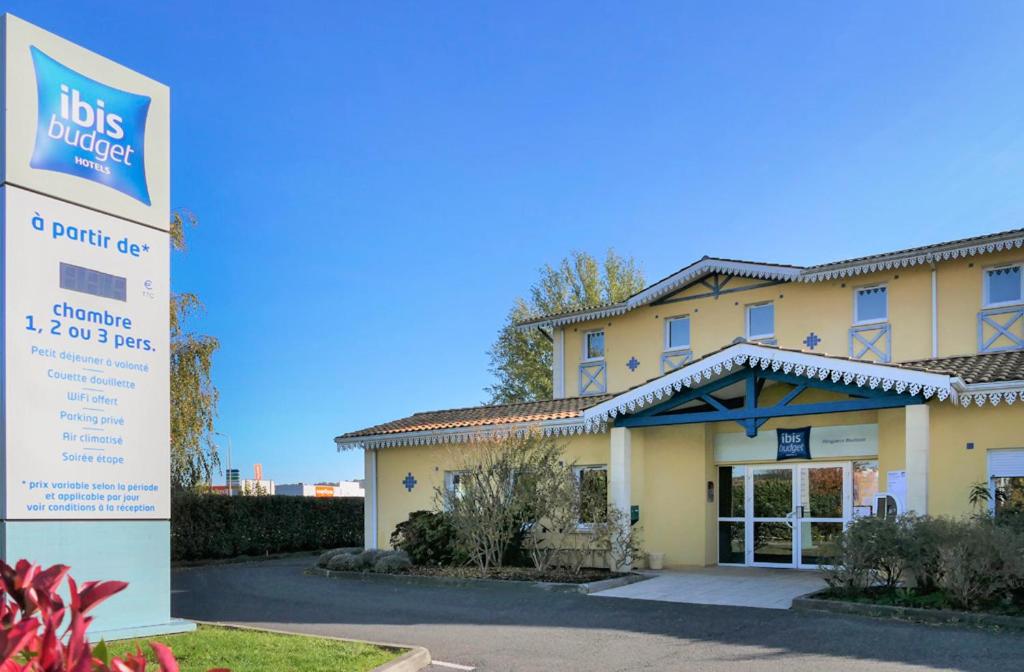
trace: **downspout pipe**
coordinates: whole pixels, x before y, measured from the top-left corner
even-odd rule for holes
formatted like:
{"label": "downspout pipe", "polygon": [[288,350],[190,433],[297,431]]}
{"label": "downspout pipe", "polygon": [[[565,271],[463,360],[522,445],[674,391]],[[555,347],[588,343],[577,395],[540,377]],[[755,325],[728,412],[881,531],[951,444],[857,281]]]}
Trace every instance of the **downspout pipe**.
{"label": "downspout pipe", "polygon": [[937,268],[934,262],[931,265],[931,330],[932,358],[937,358],[939,350],[938,347],[938,318],[937,313],[938,309],[937,296]]}

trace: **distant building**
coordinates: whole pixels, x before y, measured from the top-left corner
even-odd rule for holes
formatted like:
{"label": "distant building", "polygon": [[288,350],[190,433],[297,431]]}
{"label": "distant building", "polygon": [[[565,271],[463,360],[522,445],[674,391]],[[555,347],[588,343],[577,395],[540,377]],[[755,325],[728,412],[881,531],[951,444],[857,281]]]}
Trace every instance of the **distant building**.
{"label": "distant building", "polygon": [[343,481],[335,483],[322,483],[312,484],[298,483],[277,485],[275,494],[279,495],[313,497],[325,498],[330,497],[365,497],[364,481],[360,480],[353,481]]}

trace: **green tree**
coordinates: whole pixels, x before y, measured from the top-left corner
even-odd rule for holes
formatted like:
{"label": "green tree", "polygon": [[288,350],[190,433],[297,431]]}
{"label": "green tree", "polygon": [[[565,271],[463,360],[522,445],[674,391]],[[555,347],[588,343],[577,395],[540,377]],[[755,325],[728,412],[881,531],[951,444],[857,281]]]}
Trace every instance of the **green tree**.
{"label": "green tree", "polygon": [[546,265],[540,270],[540,279],[529,289],[529,299],[517,298],[494,344],[488,353],[490,360],[489,370],[497,379],[494,385],[486,388],[491,403],[496,404],[549,399],[553,396],[551,371],[553,352],[550,332],[539,329],[519,330],[517,324],[542,316],[591,308],[604,304],[621,302],[645,286],[643,274],[633,258],[624,258],[609,249],[603,264],[585,252],[575,251],[556,266]]}
{"label": "green tree", "polygon": [[[172,293],[170,299],[171,472],[172,488],[189,489],[201,484],[210,482],[219,462],[213,436],[219,393],[211,379],[213,354],[219,349],[219,340],[212,336],[196,333],[188,328],[189,319],[204,311],[204,306],[195,293]],[[173,251],[186,251],[185,225],[195,225],[196,219],[192,214],[175,212],[171,222],[171,243]]]}

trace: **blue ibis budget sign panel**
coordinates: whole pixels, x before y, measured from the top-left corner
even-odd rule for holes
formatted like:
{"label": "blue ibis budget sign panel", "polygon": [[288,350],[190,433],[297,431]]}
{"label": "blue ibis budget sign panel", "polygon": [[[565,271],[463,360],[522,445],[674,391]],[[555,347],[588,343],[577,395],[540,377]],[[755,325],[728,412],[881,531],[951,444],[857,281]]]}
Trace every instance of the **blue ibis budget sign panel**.
{"label": "blue ibis budget sign panel", "polygon": [[55,197],[162,230],[168,230],[169,194],[169,90],[164,85],[10,15],[4,15],[3,52],[6,78],[3,89],[4,103],[3,182]]}
{"label": "blue ibis budget sign panel", "polygon": [[77,176],[103,184],[131,197],[147,206],[151,204],[145,170],[145,130],[151,98],[120,90],[84,76],[32,46],[31,51],[38,93],[38,113],[36,137],[30,164],[32,168],[55,171]]}

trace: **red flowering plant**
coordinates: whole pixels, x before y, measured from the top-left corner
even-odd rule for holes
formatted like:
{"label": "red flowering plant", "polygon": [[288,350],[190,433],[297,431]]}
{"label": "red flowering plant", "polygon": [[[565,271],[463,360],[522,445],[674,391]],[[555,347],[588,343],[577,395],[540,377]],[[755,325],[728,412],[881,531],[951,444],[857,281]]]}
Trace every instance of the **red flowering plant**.
{"label": "red flowering plant", "polygon": [[[90,581],[79,586],[68,574],[69,566],[55,565],[45,570],[24,560],[19,560],[13,568],[0,560],[0,672],[146,672],[147,660],[139,647],[134,654],[109,659],[106,646],[102,641],[93,648],[86,637],[86,631],[93,620],[89,612],[108,598],[125,589],[128,584],[120,581]],[[159,672],[179,672],[179,667],[170,649],[154,641],[151,646],[157,659]],[[71,604],[67,604],[57,591],[67,577]],[[209,672],[229,672],[223,669]]]}

